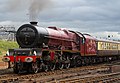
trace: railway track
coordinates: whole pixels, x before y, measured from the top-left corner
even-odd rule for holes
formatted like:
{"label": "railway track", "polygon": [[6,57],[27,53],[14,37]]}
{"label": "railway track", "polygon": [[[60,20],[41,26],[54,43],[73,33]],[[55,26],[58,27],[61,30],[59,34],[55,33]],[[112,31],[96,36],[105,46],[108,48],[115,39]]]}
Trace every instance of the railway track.
{"label": "railway track", "polygon": [[50,83],[116,83],[114,82],[119,83],[120,81],[120,72],[116,73],[114,73],[101,75],[96,74],[98,75],[94,75],[84,76],[86,77],[82,76],[84,77],[78,76],[73,77],[75,78],[70,78],[66,79],[58,80],[51,81]]}
{"label": "railway track", "polygon": [[8,74],[12,74],[13,73],[13,69],[12,68],[8,69],[9,68],[5,69],[0,69],[0,75]]}
{"label": "railway track", "polygon": [[[51,71],[47,72],[43,72],[36,74],[21,75],[16,75],[18,74],[12,75],[14,74],[2,75],[0,77],[0,81],[1,83],[5,82],[6,83],[10,82],[14,82],[18,81],[19,82],[31,80],[34,81],[32,80],[37,79],[37,81],[40,77],[41,80],[38,81],[45,81],[43,80],[49,81],[50,80],[57,79],[53,77],[56,76],[54,77],[58,76],[57,77],[57,78],[61,78],[61,80],[64,76],[68,76],[69,73],[71,78],[72,76],[77,75],[84,75],[89,74],[96,71],[97,72],[109,72],[110,67],[108,66],[101,65],[103,66],[101,66],[87,66],[75,68],[66,69],[60,70]],[[48,79],[46,79],[47,76]],[[60,74],[60,77],[58,77],[59,76]],[[61,76],[62,74],[62,78]],[[50,77],[52,78],[49,78]]]}
{"label": "railway track", "polygon": [[[105,64],[100,64],[92,66],[85,66],[74,68],[59,70],[52,71],[46,72],[41,72],[37,74],[13,74],[12,69],[7,69],[1,71],[0,72],[4,71],[4,73],[0,74],[0,83],[8,83],[12,82],[12,83],[16,82],[25,83],[23,82],[29,83],[27,82],[31,83],[42,82],[42,83],[46,82],[53,83],[57,82],[62,83],[74,83],[78,82],[78,83],[82,82],[84,83],[88,82],[88,83],[90,82],[95,83],[93,82],[109,83],[115,81],[115,82],[120,81],[120,72],[116,73],[111,73],[111,66],[115,64],[119,64],[119,60],[118,62],[114,62],[114,60],[112,63],[108,64],[109,63]],[[6,72],[5,74],[5,70],[6,71],[8,72]],[[7,70],[10,70],[8,71]]]}

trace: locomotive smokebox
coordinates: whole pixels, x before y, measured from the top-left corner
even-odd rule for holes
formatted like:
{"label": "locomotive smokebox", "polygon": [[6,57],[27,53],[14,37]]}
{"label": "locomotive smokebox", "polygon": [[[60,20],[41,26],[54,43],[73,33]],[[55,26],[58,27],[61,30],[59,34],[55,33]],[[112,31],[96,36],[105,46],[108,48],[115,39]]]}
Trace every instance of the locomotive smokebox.
{"label": "locomotive smokebox", "polygon": [[25,24],[19,27],[19,29],[17,31],[16,35],[16,39],[18,43],[21,48],[39,48],[43,46],[43,43],[47,44],[49,39],[47,38],[49,35],[49,34],[46,28],[40,27],[36,24],[39,23],[35,21],[31,21],[30,24]]}
{"label": "locomotive smokebox", "polygon": [[35,21],[31,21],[30,24],[35,25],[37,25],[39,23]]}

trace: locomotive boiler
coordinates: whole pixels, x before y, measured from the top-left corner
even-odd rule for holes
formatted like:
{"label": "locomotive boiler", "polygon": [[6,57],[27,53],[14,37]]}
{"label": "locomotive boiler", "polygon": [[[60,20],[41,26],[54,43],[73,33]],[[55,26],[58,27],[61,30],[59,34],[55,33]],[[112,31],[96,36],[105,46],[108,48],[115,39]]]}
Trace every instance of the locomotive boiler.
{"label": "locomotive boiler", "polygon": [[[46,28],[40,27],[37,26],[37,22],[31,22],[31,24],[26,24],[21,26],[18,30],[16,34],[16,38],[18,43],[21,48],[41,48],[45,46],[48,46],[49,48],[58,49],[75,49],[72,46],[72,42],[74,45],[78,45],[79,47],[79,40],[76,38],[78,38],[76,33],[75,32],[71,32],[65,29],[62,29],[54,27],[50,27]],[[76,48],[77,51],[80,48]]]}
{"label": "locomotive boiler", "polygon": [[[88,34],[83,34],[79,32],[75,31],[68,30],[64,28],[50,27],[46,28],[40,27],[37,25],[37,22],[32,22],[29,24],[25,24],[20,27],[17,31],[16,35],[16,39],[19,45],[19,48],[17,49],[9,49],[6,55],[3,59],[3,61],[10,63],[13,62],[13,68],[15,73],[20,73],[18,72],[24,71],[36,73],[39,71],[43,70],[45,71],[57,69],[61,69],[66,68],[79,66],[83,65],[87,65],[96,63],[105,62],[118,59],[120,58],[120,42],[108,40],[97,39]],[[10,64],[8,65],[11,66]]]}

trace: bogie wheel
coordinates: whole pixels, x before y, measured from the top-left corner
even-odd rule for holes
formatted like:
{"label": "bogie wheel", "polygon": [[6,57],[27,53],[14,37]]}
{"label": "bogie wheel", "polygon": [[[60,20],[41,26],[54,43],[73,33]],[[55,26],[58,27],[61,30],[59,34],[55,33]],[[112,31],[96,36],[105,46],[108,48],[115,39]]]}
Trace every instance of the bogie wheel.
{"label": "bogie wheel", "polygon": [[19,73],[20,73],[21,68],[20,64],[14,63],[13,69],[14,73],[18,74]]}
{"label": "bogie wheel", "polygon": [[17,65],[13,67],[13,69],[14,73],[18,74],[19,72],[17,66]]}
{"label": "bogie wheel", "polygon": [[38,73],[39,69],[38,65],[35,61],[33,64],[32,62],[32,72],[34,73]]}

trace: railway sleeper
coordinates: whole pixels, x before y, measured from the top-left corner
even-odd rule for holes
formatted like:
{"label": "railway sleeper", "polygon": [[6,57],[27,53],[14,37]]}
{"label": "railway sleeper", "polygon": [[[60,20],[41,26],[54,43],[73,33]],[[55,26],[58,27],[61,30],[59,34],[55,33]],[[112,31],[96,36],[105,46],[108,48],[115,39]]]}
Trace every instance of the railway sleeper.
{"label": "railway sleeper", "polygon": [[117,77],[113,78],[105,79],[101,82],[105,83],[109,83],[120,82],[120,78],[115,78]]}

